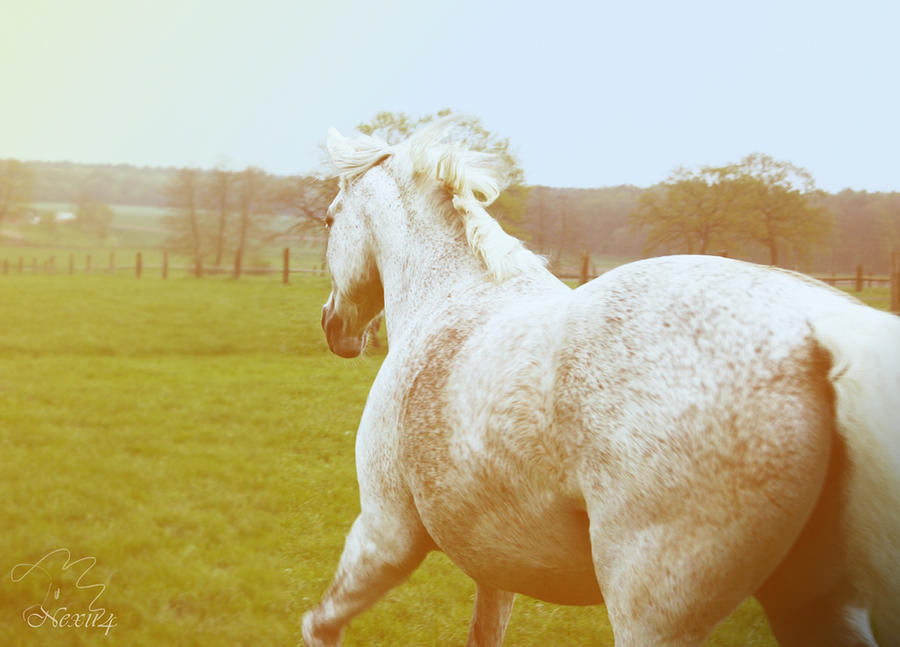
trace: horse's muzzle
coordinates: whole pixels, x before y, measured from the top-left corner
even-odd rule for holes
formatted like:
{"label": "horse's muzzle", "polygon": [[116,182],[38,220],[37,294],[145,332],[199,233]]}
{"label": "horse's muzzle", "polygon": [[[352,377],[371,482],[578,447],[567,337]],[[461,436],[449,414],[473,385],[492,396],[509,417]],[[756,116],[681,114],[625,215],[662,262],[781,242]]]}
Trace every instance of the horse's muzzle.
{"label": "horse's muzzle", "polygon": [[364,337],[348,335],[345,330],[345,323],[335,311],[333,297],[323,306],[321,324],[325,334],[330,350],[337,355],[344,358],[358,357],[362,353],[364,346]]}

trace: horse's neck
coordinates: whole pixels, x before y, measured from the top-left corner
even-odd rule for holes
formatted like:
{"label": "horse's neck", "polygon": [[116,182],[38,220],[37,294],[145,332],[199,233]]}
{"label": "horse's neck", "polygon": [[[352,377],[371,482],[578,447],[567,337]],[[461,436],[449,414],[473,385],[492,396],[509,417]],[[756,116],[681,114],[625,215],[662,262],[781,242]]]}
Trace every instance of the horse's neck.
{"label": "horse's neck", "polygon": [[[382,237],[378,262],[384,290],[385,306],[385,320],[389,343],[394,345],[404,337],[421,333],[426,324],[448,307],[448,299],[488,281],[484,270],[462,237],[455,232],[436,214],[420,211],[407,218],[396,219]],[[427,209],[426,205],[415,205],[421,210]]]}

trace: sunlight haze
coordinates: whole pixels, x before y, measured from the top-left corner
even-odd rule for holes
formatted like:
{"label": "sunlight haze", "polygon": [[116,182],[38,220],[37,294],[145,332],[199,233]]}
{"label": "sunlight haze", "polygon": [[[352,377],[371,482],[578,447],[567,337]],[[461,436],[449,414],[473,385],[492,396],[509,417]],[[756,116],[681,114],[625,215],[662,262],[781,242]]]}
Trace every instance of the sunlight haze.
{"label": "sunlight haze", "polygon": [[538,11],[510,2],[425,3],[408,0],[307,2],[265,0],[253,3],[163,0],[155,2],[84,0],[78,2],[13,0],[4,4],[0,26],[0,78],[4,78],[0,117],[0,158],[209,167],[226,158],[234,169],[253,164],[278,174],[308,173],[321,165],[321,142],[329,125],[347,133],[382,109],[418,116],[447,107],[479,116],[487,128],[511,141],[529,184],[590,187],[657,184],[676,167],[733,162],[756,150],[810,169],[821,189],[900,190],[897,65],[900,59],[898,2],[714,2],[550,3]]}

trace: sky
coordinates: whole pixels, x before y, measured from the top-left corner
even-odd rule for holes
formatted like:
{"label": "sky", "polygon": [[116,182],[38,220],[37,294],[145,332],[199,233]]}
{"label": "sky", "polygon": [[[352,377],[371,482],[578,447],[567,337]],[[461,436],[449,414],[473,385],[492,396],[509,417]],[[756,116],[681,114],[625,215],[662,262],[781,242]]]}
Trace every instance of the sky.
{"label": "sky", "polygon": [[733,163],[757,151],[808,169],[823,190],[900,191],[900,2],[889,0],[622,1],[546,2],[387,0],[149,0],[4,0],[0,9],[0,158],[168,166],[256,165],[276,174],[306,174],[322,168],[324,135],[331,125],[346,134],[384,109],[418,117],[446,107],[479,117],[486,128],[509,140],[529,183],[564,187],[651,186],[678,168]]}

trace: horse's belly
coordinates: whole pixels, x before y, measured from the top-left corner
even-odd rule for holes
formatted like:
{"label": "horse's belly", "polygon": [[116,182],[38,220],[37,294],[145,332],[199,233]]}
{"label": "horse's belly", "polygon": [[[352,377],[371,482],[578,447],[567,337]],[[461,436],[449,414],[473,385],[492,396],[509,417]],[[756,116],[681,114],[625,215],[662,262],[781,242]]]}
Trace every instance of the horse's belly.
{"label": "horse's belly", "polygon": [[545,566],[538,568],[526,563],[512,566],[512,570],[502,574],[498,580],[483,580],[497,588],[520,593],[539,600],[562,605],[592,605],[601,603],[603,599],[593,569],[589,567],[574,569],[570,569],[568,564],[560,564],[558,568]]}
{"label": "horse's belly", "polygon": [[527,499],[503,502],[488,499],[465,509],[423,511],[423,521],[440,549],[447,554],[456,565],[476,581],[504,590],[520,593],[552,603],[572,605],[596,604],[603,601],[593,567],[587,516],[584,511],[560,505],[552,506],[529,505]]}

